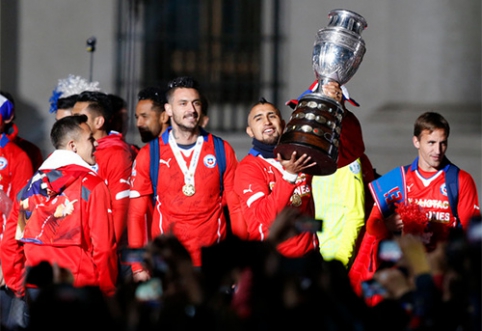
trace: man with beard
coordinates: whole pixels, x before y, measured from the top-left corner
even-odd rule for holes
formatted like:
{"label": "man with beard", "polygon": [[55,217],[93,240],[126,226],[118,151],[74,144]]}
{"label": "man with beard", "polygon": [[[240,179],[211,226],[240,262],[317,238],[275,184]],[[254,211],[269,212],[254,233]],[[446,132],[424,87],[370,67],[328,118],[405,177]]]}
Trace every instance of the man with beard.
{"label": "man with beard", "polygon": [[[233,233],[241,238],[251,240],[266,240],[270,234],[270,229],[276,218],[285,208],[296,208],[300,213],[296,218],[302,215],[314,218],[314,205],[311,186],[312,176],[302,173],[305,169],[315,164],[309,155],[297,155],[295,151],[288,160],[282,159],[280,154],[275,155],[274,150],[282,134],[285,124],[278,109],[271,103],[262,98],[251,108],[248,118],[247,134],[253,138],[253,146],[246,157],[240,162],[236,170],[234,190],[239,197],[245,221],[245,226],[239,224],[233,225]],[[277,244],[277,250],[284,256],[291,258],[301,257],[318,249],[319,245],[316,233],[308,231],[293,231],[294,227],[287,230],[284,240]]]}
{"label": "man with beard", "polygon": [[166,130],[169,125],[169,116],[165,113],[164,105],[166,102],[165,91],[158,87],[147,87],[139,91],[138,96],[138,101],[135,112],[136,124],[143,143],[146,143],[159,136]]}
{"label": "man with beard", "polygon": [[[147,144],[141,148],[132,168],[130,200],[128,219],[128,229],[129,247],[134,248],[142,248],[151,240],[159,235],[172,234],[177,237],[189,252],[195,267],[201,267],[201,249],[226,239],[227,233],[227,217],[224,213],[223,206],[225,201],[229,209],[230,220],[238,222],[241,217],[238,198],[234,192],[234,174],[237,164],[235,152],[229,143],[205,131],[202,126],[202,95],[197,82],[190,77],[179,77],[169,82],[166,97],[165,111],[169,115],[172,126],[162,133],[158,140],[159,156],[157,175],[157,190],[153,190],[151,175],[151,152],[152,144]],[[151,275],[139,264],[133,264],[134,281],[146,281]],[[146,210],[152,202],[153,194],[155,199],[152,223],[145,219]],[[216,152],[217,141],[221,144],[224,151],[221,155]],[[221,168],[221,162],[226,164],[224,173]]]}

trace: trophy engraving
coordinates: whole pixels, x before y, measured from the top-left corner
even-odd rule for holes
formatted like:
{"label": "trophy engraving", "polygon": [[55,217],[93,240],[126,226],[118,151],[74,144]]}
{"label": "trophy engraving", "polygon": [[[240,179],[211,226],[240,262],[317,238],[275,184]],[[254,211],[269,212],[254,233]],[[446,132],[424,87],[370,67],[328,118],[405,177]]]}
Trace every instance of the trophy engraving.
{"label": "trophy engraving", "polygon": [[331,175],[337,170],[339,139],[344,111],[343,106],[336,100],[322,93],[322,85],[332,81],[343,85],[349,81],[357,71],[365,53],[365,43],[359,34],[368,26],[365,19],[360,15],[352,11],[341,9],[336,9],[329,12],[329,25],[319,30],[314,44],[312,60],[313,69],[318,82],[318,88],[315,92],[306,94],[300,99],[289,120],[277,146],[273,152],[281,154],[284,159],[288,159],[295,150],[299,156],[306,153],[317,163],[315,166],[305,169],[305,173],[313,175]]}

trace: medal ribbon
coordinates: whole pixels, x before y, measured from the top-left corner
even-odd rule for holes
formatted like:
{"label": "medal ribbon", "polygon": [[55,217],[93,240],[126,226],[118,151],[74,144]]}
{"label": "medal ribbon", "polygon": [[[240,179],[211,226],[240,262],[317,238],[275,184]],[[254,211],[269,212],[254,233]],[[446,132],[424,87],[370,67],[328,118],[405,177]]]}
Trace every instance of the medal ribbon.
{"label": "medal ribbon", "polygon": [[182,171],[184,175],[184,181],[186,185],[192,185],[194,188],[194,176],[197,166],[204,138],[200,135],[197,139],[195,147],[194,146],[193,156],[190,163],[189,170],[187,167],[186,162],[181,154],[180,148],[178,146],[173,136],[172,131],[169,131],[169,144],[172,149],[177,162]]}

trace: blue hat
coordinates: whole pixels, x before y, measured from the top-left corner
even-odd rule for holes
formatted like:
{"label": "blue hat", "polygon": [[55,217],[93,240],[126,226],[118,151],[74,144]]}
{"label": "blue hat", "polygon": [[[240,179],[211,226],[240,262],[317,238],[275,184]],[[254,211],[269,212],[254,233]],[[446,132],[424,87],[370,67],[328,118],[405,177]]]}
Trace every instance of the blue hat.
{"label": "blue hat", "polygon": [[4,96],[0,94],[0,111],[1,121],[7,120],[13,117],[14,115],[14,106],[11,101],[10,101]]}

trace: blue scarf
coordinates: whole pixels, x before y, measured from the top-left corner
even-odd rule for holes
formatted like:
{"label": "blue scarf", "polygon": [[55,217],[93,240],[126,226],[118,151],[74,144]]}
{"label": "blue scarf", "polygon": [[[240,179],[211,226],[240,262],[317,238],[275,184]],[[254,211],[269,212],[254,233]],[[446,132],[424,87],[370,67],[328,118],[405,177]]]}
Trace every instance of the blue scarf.
{"label": "blue scarf", "polygon": [[249,153],[256,156],[260,154],[265,158],[275,158],[274,151],[275,146],[276,148],[276,144],[270,145],[261,142],[253,138],[252,142],[253,146]]}

